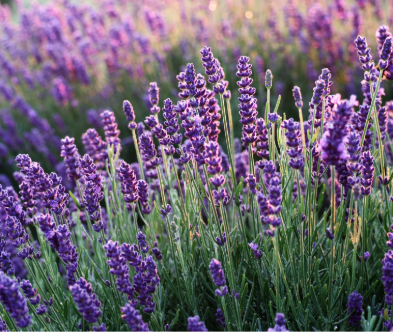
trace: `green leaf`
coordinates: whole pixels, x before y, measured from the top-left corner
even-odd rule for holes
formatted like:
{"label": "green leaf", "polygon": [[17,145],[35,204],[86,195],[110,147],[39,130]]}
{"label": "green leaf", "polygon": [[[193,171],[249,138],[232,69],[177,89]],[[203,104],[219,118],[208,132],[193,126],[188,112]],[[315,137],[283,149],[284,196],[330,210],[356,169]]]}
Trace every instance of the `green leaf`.
{"label": "green leaf", "polygon": [[239,197],[243,189],[243,176],[240,180],[235,193],[235,201],[237,206],[241,206],[240,205]]}
{"label": "green leaf", "polygon": [[81,210],[81,207],[78,200],[73,194],[70,190],[69,193],[69,194],[72,199],[79,210]]}

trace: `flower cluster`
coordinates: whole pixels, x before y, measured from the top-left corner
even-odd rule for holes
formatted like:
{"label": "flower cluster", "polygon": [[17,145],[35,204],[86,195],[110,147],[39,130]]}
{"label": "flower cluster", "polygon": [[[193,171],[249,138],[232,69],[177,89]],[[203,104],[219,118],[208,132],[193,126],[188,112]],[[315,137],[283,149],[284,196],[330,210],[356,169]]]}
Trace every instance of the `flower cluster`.
{"label": "flower cluster", "polygon": [[70,286],[70,290],[73,298],[78,307],[79,312],[80,312],[85,320],[90,323],[94,323],[97,322],[102,313],[100,309],[102,303],[98,299],[92,288],[90,283],[88,283],[82,276],[74,285]]}
{"label": "flower cluster", "polygon": [[14,280],[7,276],[2,272],[0,270],[0,301],[1,303],[9,314],[11,318],[15,320],[18,327],[23,328],[29,326],[31,322],[31,318],[28,314],[28,308],[26,299],[24,298],[19,290],[19,284]]}

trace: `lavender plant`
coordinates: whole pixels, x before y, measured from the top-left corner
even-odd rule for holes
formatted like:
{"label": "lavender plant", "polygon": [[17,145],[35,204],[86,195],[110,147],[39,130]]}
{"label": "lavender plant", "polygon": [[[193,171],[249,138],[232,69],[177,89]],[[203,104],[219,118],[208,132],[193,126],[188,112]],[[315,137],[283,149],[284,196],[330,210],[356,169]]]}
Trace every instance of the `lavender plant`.
{"label": "lavender plant", "polygon": [[[379,68],[374,65],[365,38],[358,36],[354,42],[364,73],[362,106],[353,95],[348,99],[332,93],[335,76],[325,67],[315,83],[307,122],[303,121],[303,99],[299,87],[292,88],[300,119],[299,123],[280,111],[281,95],[272,103],[275,83],[271,69],[264,74],[267,103],[257,101],[249,56],[240,56],[237,65],[241,138],[235,138],[230,90],[236,88],[225,80],[224,68],[208,46],[199,51],[206,78],[190,62],[178,76],[179,100],[176,104],[169,98],[160,103],[161,88],[155,81],[149,85],[150,109],[144,123],[136,124],[134,109],[128,100],[118,104],[124,118],[117,118],[112,111],[101,112],[105,140],[93,129],[88,129],[82,138],[86,154],[80,154],[74,138],[65,135],[58,153],[64,160],[64,174],[51,173],[24,153],[16,157],[19,194],[11,187],[0,187],[0,328],[11,330],[28,329],[36,331],[208,331],[312,331],[380,330],[392,328],[393,262],[393,213],[391,127],[390,104],[382,108],[381,83],[387,79],[392,47],[390,35],[382,43]],[[134,164],[127,164],[118,127],[123,122],[128,124],[135,148]],[[366,305],[370,316],[363,316]],[[382,42],[382,31],[380,27],[378,39]]]}

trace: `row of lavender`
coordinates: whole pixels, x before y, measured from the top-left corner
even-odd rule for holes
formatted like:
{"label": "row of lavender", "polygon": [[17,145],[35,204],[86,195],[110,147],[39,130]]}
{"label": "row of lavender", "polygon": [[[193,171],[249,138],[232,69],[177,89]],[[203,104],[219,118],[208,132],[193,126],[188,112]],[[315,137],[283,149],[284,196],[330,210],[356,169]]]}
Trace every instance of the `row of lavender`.
{"label": "row of lavender", "polygon": [[[161,111],[158,85],[151,82],[149,91],[150,115],[138,125],[131,102],[123,102],[123,111],[133,138],[138,162],[130,165],[121,159],[121,140],[113,112],[101,112],[105,140],[92,128],[81,137],[86,155],[81,157],[73,139],[67,136],[61,142],[61,152],[73,190],[68,193],[60,176],[47,172],[26,154],[17,155],[15,179],[20,185],[19,196],[10,186],[1,190],[0,312],[4,329],[24,328],[54,330],[175,330],[187,328],[191,331],[224,330],[302,330],[362,329],[369,331],[392,327],[393,255],[393,233],[388,233],[393,214],[391,201],[392,123],[390,102],[383,106],[381,82],[388,78],[393,65],[392,36],[386,27],[380,27],[377,32],[379,61],[376,67],[365,38],[358,36],[354,42],[364,75],[362,86],[364,100],[360,106],[354,95],[348,101],[331,93],[332,77],[330,70],[324,69],[315,84],[307,122],[302,120],[303,99],[299,87],[294,87],[293,94],[301,122],[279,117],[280,97],[271,109],[271,90],[274,85],[272,71],[264,73],[267,101],[264,107],[258,106],[249,57],[241,56],[237,65],[239,113],[243,136],[235,140],[230,100],[231,94],[224,70],[209,48],[205,47],[200,51],[207,80],[190,64],[177,76],[180,100],[176,104],[166,98]],[[23,262],[16,265],[14,255]],[[20,267],[27,271],[22,279]],[[220,135],[226,145],[219,145]],[[368,317],[362,315],[367,305]]]}
{"label": "row of lavender", "polygon": [[[131,94],[143,94],[150,108],[145,88],[150,78],[157,80],[156,72],[160,72],[160,84],[168,96],[173,95],[175,85],[172,79],[180,66],[194,58],[196,51],[204,45],[215,45],[224,64],[233,72],[232,64],[244,53],[252,53],[252,61],[256,64],[254,76],[259,86],[263,85],[265,68],[270,67],[279,78],[274,88],[279,96],[290,90],[294,82],[303,87],[317,79],[319,68],[327,67],[337,76],[341,86],[351,93],[359,92],[353,82],[362,75],[356,65],[356,51],[352,43],[356,36],[368,26],[387,19],[393,7],[387,0],[335,1],[330,5],[314,4],[308,9],[306,0],[285,2],[278,11],[271,1],[264,10],[254,2],[213,1],[202,3],[175,1],[150,2],[104,1],[98,9],[95,3],[80,5],[71,1],[61,0],[25,9],[22,5],[18,5],[19,18],[14,21],[7,6],[0,7],[1,30],[0,74],[1,110],[0,151],[2,173],[11,174],[12,162],[19,151],[29,149],[33,157],[48,166],[56,164],[58,173],[64,166],[59,160],[57,152],[60,148],[60,137],[69,134],[78,138],[89,123],[100,130],[99,112],[94,111],[104,106],[116,110],[116,101]],[[142,120],[142,111],[147,107],[137,99],[135,106],[138,119]],[[308,77],[290,77],[289,73],[298,73],[299,66]],[[263,90],[259,89],[258,100],[266,99]],[[235,79],[232,74],[228,79],[234,85]],[[185,33],[178,32],[179,25]],[[343,30],[352,32],[342,35]]]}

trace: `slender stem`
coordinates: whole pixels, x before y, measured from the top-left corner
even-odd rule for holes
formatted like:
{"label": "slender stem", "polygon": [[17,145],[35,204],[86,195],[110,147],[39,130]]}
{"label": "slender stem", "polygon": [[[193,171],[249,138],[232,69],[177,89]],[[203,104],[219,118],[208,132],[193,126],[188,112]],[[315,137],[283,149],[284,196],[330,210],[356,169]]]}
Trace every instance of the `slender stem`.
{"label": "slender stem", "polygon": [[143,166],[143,162],[140,153],[138,145],[138,143],[135,131],[134,129],[130,131],[132,131],[132,135],[134,143],[134,145],[136,152],[137,157],[140,170],[141,179],[145,179],[144,175]]}

